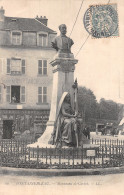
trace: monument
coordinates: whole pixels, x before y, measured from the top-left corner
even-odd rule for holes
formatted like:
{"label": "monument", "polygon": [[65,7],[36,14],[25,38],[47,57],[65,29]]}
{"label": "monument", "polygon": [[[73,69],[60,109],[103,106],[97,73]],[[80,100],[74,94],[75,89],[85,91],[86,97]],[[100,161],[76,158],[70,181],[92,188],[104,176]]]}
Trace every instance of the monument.
{"label": "monument", "polygon": [[67,28],[65,24],[61,24],[59,27],[60,33],[60,35],[56,37],[55,38],[52,42],[52,47],[59,53],[57,53],[60,57],[64,56],[63,57],[67,56],[65,57],[71,57],[71,47],[74,43],[73,40],[66,36]]}
{"label": "monument", "polygon": [[[78,113],[76,111],[76,106],[74,101],[76,100],[76,93],[77,83],[76,81],[74,85],[74,76],[75,64],[77,64],[78,60],[74,59],[74,55],[71,52],[71,47],[74,43],[72,39],[66,36],[67,28],[65,24],[59,25],[60,35],[56,37],[55,38],[52,42],[52,46],[57,52],[54,58],[50,63],[53,68],[53,85],[51,102],[51,106],[49,120],[47,123],[47,125],[46,129],[44,133],[33,146],[45,147],[58,146],[58,148],[60,144],[63,146],[77,146],[78,148],[79,142],[77,131],[77,125],[79,121],[77,117]],[[62,124],[63,126],[63,130],[60,130],[61,126]]]}

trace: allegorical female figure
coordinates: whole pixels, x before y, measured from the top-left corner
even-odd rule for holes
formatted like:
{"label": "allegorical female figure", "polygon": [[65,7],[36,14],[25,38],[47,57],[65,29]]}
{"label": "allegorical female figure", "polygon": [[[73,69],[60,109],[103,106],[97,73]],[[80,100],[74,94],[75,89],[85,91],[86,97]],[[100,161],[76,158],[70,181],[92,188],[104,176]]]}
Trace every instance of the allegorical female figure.
{"label": "allegorical female figure", "polygon": [[56,121],[55,128],[50,141],[53,145],[54,144],[59,147],[60,146],[72,146],[76,147],[77,143],[77,136],[75,136],[79,134],[78,128],[79,124],[79,119],[77,118],[77,114],[75,114],[74,110],[72,108],[71,103],[70,94],[66,92],[65,91],[60,101],[58,108],[57,118]]}

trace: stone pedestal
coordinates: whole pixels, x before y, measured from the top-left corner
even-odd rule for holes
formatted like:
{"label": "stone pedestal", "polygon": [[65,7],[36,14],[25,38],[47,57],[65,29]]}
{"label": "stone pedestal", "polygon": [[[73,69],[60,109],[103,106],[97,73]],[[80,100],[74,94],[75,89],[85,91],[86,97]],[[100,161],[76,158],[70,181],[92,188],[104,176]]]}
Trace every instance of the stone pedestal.
{"label": "stone pedestal", "polygon": [[[58,58],[51,62],[51,64],[53,67],[53,88],[52,93],[51,108],[49,120],[48,125],[54,123],[56,118],[56,113],[58,105],[59,102],[61,97],[64,92],[69,92],[71,96],[73,96],[73,91],[72,86],[74,82],[74,75],[75,65],[78,61],[74,59],[64,58]],[[70,98],[72,99],[74,98]],[[73,105],[73,102],[72,103]]]}
{"label": "stone pedestal", "polygon": [[[49,121],[48,121],[46,129],[44,133],[38,140],[37,145],[44,147],[48,146],[48,142],[50,138],[54,128],[54,124],[56,119],[56,114],[58,106],[58,104],[63,93],[64,92],[69,92],[72,97],[73,95],[73,90],[72,86],[74,82],[74,76],[75,64],[77,64],[78,60],[74,59],[73,54],[62,54],[60,55],[55,57],[54,59],[50,64],[52,65],[53,69],[53,85],[52,94],[51,105]],[[74,98],[70,98],[72,99]],[[49,146],[51,146],[50,144]],[[72,103],[73,105],[73,102]]]}

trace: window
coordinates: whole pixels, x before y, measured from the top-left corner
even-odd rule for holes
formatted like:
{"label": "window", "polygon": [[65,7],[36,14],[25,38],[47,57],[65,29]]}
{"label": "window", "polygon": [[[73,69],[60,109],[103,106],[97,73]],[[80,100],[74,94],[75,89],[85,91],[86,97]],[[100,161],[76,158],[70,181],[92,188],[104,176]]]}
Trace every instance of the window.
{"label": "window", "polygon": [[11,58],[13,59],[7,59],[7,74],[17,75],[20,74],[25,74],[25,60],[24,59],[20,60],[22,59]]}
{"label": "window", "polygon": [[24,74],[25,74],[25,60],[22,60],[21,73]]}
{"label": "window", "polygon": [[47,103],[47,87],[38,87],[38,103]]}
{"label": "window", "polygon": [[20,73],[21,71],[21,60],[19,59],[12,59],[11,62],[11,73]]}
{"label": "window", "polygon": [[22,86],[21,89],[21,103],[25,103],[25,86]]}
{"label": "window", "polygon": [[25,95],[25,86],[7,86],[6,91],[6,100],[9,104],[10,102],[13,103],[25,103],[25,98],[26,100]]}
{"label": "window", "polygon": [[21,45],[22,35],[22,33],[20,32],[12,32],[12,44],[15,45]]}
{"label": "window", "polygon": [[0,58],[0,73],[3,74],[4,66],[4,61],[5,63],[4,58]]}
{"label": "window", "polygon": [[11,97],[10,94],[11,91],[10,88],[11,90],[10,86],[7,86],[6,89],[6,102],[10,103],[11,102],[10,97]]}
{"label": "window", "polygon": [[20,86],[11,86],[11,103],[20,103]]}
{"label": "window", "polygon": [[40,33],[42,34],[38,34],[38,44],[37,42],[38,46],[41,46],[46,47],[47,45],[48,40],[47,35],[48,34],[44,34]]}
{"label": "window", "polygon": [[7,73],[10,74],[11,72],[10,63],[10,59],[7,59]]}
{"label": "window", "polygon": [[41,75],[47,75],[47,60],[38,60],[38,74]]}
{"label": "window", "polygon": [[0,104],[2,101],[2,89],[0,85]]}

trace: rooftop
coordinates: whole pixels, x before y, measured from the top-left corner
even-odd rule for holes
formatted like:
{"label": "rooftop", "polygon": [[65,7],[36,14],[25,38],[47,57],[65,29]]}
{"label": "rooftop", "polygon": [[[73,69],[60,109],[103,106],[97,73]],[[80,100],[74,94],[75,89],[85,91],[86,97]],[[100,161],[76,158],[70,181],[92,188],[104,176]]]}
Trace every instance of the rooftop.
{"label": "rooftop", "polygon": [[[56,33],[56,32],[49,28],[44,24],[37,19],[41,19],[39,18],[26,18],[12,17],[8,17],[4,16],[4,21],[2,25],[0,25],[0,30],[12,30],[10,31],[14,30],[27,31],[32,31],[36,32],[41,31],[49,33]],[[44,17],[43,19],[44,19],[48,20]]]}

